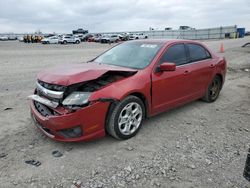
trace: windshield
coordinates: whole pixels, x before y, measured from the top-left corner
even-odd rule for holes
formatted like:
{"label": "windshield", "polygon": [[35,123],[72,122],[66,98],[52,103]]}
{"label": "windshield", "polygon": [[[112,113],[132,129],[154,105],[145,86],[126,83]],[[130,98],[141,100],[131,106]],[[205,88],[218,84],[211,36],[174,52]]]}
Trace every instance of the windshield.
{"label": "windshield", "polygon": [[149,65],[159,50],[162,46],[162,44],[148,43],[145,40],[145,43],[141,42],[129,42],[121,44],[113,48],[96,58],[94,61],[95,62],[103,64],[107,64],[125,67],[140,69],[142,69]]}

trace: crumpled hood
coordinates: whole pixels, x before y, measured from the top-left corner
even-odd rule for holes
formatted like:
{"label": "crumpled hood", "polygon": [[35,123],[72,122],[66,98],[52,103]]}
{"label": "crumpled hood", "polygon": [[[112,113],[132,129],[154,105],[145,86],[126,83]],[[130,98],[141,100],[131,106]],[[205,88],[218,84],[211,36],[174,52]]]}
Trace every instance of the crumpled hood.
{"label": "crumpled hood", "polygon": [[109,71],[136,72],[137,72],[137,70],[128,68],[115,66],[104,64],[93,63],[91,62],[92,63],[72,64],[59,66],[43,71],[39,73],[37,79],[47,83],[66,86],[82,82],[96,79],[104,74]]}

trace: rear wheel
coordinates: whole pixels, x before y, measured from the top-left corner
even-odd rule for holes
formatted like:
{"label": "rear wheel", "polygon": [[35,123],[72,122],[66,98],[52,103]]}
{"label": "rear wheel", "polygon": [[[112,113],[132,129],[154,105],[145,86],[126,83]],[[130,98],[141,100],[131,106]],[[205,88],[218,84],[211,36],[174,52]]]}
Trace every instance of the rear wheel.
{"label": "rear wheel", "polygon": [[67,41],[65,40],[64,39],[63,44],[67,44]]}
{"label": "rear wheel", "polygon": [[129,96],[116,105],[110,113],[108,119],[106,127],[106,131],[112,136],[118,139],[128,139],[136,135],[140,128],[141,128],[142,122],[145,116],[145,108],[143,103],[138,97],[134,96]]}
{"label": "rear wheel", "polygon": [[75,43],[78,44],[81,42],[77,40]]}
{"label": "rear wheel", "polygon": [[218,97],[221,89],[222,87],[222,81],[220,77],[219,76],[215,76],[211,83],[210,84],[207,90],[205,95],[202,99],[205,101],[211,103],[209,102],[214,102]]}

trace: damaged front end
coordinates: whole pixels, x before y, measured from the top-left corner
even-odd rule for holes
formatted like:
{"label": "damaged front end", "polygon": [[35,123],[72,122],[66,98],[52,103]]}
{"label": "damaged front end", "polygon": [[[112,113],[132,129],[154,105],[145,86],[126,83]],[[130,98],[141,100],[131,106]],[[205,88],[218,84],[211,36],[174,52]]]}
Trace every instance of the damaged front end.
{"label": "damaged front end", "polygon": [[[122,79],[130,76],[134,74],[133,72],[119,71],[109,71],[98,78],[94,80],[87,81],[80,83],[73,84],[69,86],[64,86],[46,83],[40,80],[38,80],[36,84],[37,86],[34,95],[29,96],[28,98],[33,100],[44,105],[54,109],[58,107],[63,107],[69,110],[76,110],[83,107],[88,106],[92,102],[100,101],[101,102],[114,102],[118,99],[108,98],[101,98],[94,101],[88,101],[92,93],[105,87],[112,83]],[[51,114],[48,114],[44,116],[51,115]]]}
{"label": "damaged front end", "polygon": [[135,74],[135,72],[123,71],[108,71],[96,79],[74,84],[67,86],[52,84],[38,80],[36,84],[36,88],[34,94],[28,97],[31,101],[31,109],[32,115],[36,122],[39,123],[39,128],[48,136],[57,140],[70,141],[76,141],[83,140],[91,134],[95,134],[95,132],[100,135],[105,134],[104,127],[106,115],[110,103],[117,102],[117,99],[104,97],[92,100],[89,100],[91,95],[96,91],[108,86],[113,83]]}

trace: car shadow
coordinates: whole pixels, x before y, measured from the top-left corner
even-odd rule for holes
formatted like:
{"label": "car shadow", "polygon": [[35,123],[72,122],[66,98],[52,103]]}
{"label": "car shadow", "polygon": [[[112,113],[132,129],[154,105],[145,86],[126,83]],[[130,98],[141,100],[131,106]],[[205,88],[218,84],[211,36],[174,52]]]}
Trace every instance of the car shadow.
{"label": "car shadow", "polygon": [[[153,129],[154,127],[155,126],[149,127],[157,121],[162,119],[173,118],[172,116],[177,116],[183,113],[186,113],[190,111],[190,109],[196,108],[200,108],[204,105],[210,105],[200,100],[196,100],[178,107],[161,113],[152,117],[145,119],[142,127],[140,131],[135,137],[128,140],[118,140],[114,138],[109,135],[106,135],[105,137],[95,140],[91,141],[79,142],[73,142],[71,143],[65,142],[51,141],[58,146],[65,148],[69,147],[73,147],[79,149],[84,149],[100,147],[109,146],[120,144],[126,143],[130,143],[134,139],[140,135],[140,133],[146,131],[146,132],[150,132],[150,131],[146,129]],[[153,134],[152,137],[154,136]]]}

